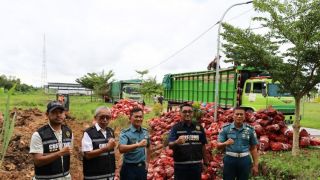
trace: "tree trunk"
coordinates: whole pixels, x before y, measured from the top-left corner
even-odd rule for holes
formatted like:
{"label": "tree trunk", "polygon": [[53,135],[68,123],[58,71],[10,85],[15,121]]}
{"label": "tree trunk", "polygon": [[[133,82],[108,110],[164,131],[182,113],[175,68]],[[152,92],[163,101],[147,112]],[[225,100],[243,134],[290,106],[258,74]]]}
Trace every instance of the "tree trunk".
{"label": "tree trunk", "polygon": [[295,114],[295,119],[293,125],[293,142],[292,151],[292,155],[295,156],[299,155],[299,139],[300,123],[300,106],[301,98],[295,98],[295,107],[296,105]]}

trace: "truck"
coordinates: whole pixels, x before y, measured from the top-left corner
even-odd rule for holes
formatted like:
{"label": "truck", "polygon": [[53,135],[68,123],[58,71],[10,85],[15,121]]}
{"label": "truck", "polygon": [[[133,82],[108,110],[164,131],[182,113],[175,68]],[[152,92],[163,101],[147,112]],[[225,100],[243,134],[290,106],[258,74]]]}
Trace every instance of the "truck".
{"label": "truck", "polygon": [[140,94],[140,90],[142,82],[140,79],[133,79],[129,80],[125,80],[115,81],[111,83],[111,93],[110,97],[112,102],[116,104],[119,100],[124,99],[129,99],[134,100],[140,103],[143,103],[143,97],[141,93]]}
{"label": "truck", "polygon": [[[281,92],[279,87],[280,83],[278,82],[274,82],[267,72],[260,69],[241,66],[235,66],[219,70],[219,74],[220,78],[219,82],[218,99],[218,106],[222,108],[227,109],[238,106],[245,108],[248,111],[255,111],[266,108],[271,106],[285,115],[293,115],[295,110],[294,97],[289,93]],[[163,79],[164,93],[164,98],[168,103],[168,110],[172,108],[173,106],[178,105],[184,102],[202,102],[206,103],[211,102],[215,102],[215,80],[216,72],[211,70],[207,71],[191,72],[173,74],[166,74]]]}

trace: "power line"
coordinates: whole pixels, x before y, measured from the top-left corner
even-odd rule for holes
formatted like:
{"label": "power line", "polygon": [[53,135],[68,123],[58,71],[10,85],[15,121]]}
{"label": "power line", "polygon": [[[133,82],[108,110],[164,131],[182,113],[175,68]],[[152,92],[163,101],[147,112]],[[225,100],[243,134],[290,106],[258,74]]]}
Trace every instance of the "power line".
{"label": "power line", "polygon": [[196,41],[199,39],[214,27],[218,24],[219,24],[219,20],[218,22],[211,26],[206,30],[199,35],[191,41],[186,45],[177,51],[175,52],[171,55],[165,59],[161,61],[161,62],[156,65],[149,68],[147,69],[150,70],[164,63],[169,60],[173,57],[175,56],[185,49],[191,45]]}
{"label": "power line", "polygon": [[[191,45],[198,40],[213,28],[218,24],[221,22],[219,21],[216,22],[216,23],[212,25],[206,30],[199,35],[191,41],[189,43],[178,50],[165,59],[163,60],[159,63],[147,69],[150,70],[157,67],[166,62],[177,55],[178,54]],[[229,19],[226,21],[230,21],[240,17],[249,12],[254,9],[252,8],[248,10]]]}

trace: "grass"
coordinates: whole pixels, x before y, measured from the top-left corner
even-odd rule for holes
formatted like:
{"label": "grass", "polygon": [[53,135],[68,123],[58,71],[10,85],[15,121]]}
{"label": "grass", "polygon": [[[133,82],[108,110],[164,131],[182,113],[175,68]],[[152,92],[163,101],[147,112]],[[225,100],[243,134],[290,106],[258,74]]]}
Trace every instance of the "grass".
{"label": "grass", "polygon": [[302,149],[299,156],[293,158],[290,151],[286,152],[268,152],[260,157],[260,176],[250,179],[256,179],[254,180],[263,179],[280,179],[278,180],[294,179],[301,180],[299,179],[315,180],[320,178],[320,149]]}
{"label": "grass", "polygon": [[[102,106],[106,106],[110,107],[113,105],[109,103],[105,103],[99,99],[93,98],[91,102],[91,96],[70,96],[70,115],[78,120],[82,121],[91,120],[93,117],[94,112],[97,107]],[[53,100],[57,99],[56,98],[55,94],[46,94],[42,91],[37,91],[26,94],[20,93],[16,93],[11,96],[11,100],[10,109],[12,109],[15,107],[24,109],[37,108],[44,112],[46,110],[46,106],[49,101]],[[6,94],[0,94],[0,111],[3,113],[6,102],[5,103]]]}
{"label": "grass", "polygon": [[301,108],[301,113],[302,117],[301,122],[301,126],[305,127],[312,128],[320,129],[320,103],[312,103],[307,102],[309,103],[302,103]]}

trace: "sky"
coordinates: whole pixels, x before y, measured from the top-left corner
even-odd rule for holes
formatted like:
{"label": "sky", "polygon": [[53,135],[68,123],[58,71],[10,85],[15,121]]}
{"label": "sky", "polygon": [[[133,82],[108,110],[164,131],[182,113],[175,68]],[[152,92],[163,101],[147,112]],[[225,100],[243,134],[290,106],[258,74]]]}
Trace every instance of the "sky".
{"label": "sky", "polygon": [[[179,73],[206,70],[207,65],[213,60],[217,52],[217,43],[218,25],[213,28],[196,41],[189,44],[196,38],[219,20],[228,7],[237,3],[246,2],[246,0],[120,0],[113,1],[108,0],[0,0],[0,75],[4,74],[8,77],[19,78],[23,83],[38,87],[42,86],[43,59],[46,61],[47,82],[75,83],[76,79],[93,72],[97,73],[111,70],[115,73],[114,80],[120,80],[140,78],[136,70],[150,70],[144,78],[155,77],[160,82],[165,74]],[[242,28],[254,28],[260,25],[249,20],[256,15],[252,3],[232,8],[225,17],[223,21]],[[231,65],[222,63],[223,68]]]}

